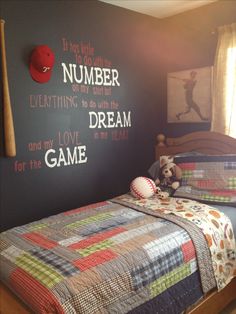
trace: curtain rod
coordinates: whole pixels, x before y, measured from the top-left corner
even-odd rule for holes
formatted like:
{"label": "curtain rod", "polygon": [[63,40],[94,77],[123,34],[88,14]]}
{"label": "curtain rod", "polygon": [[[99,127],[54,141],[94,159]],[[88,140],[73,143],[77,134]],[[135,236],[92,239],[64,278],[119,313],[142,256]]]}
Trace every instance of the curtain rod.
{"label": "curtain rod", "polygon": [[218,34],[220,28],[225,26],[225,27],[229,26],[228,27],[236,28],[236,23],[235,22],[230,24],[224,25],[222,25],[212,28],[210,32],[211,32],[212,35]]}

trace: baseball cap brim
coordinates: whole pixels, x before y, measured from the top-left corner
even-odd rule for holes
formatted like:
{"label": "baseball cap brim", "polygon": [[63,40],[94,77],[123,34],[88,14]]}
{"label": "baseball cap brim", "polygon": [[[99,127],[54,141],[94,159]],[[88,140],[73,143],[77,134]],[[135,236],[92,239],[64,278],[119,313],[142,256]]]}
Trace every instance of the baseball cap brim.
{"label": "baseball cap brim", "polygon": [[30,67],[30,72],[31,76],[33,79],[34,80],[39,83],[44,83],[49,81],[51,77],[52,70],[48,70],[47,72],[40,72],[36,69],[35,68],[31,62]]}

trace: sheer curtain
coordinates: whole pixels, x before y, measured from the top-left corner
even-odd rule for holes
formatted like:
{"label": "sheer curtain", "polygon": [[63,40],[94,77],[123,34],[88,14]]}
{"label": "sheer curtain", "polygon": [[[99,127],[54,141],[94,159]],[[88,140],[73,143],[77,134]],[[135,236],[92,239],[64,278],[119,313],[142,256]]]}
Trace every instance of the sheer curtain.
{"label": "sheer curtain", "polygon": [[212,119],[211,130],[222,133],[232,136],[236,138],[236,23],[220,27],[218,31],[218,42],[213,72],[213,94],[212,115]]}

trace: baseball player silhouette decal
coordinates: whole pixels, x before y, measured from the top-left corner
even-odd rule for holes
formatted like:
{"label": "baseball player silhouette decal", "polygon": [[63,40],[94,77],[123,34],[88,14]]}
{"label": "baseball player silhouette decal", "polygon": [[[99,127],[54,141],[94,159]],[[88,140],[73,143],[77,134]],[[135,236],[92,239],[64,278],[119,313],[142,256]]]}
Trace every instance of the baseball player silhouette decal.
{"label": "baseball player silhouette decal", "polygon": [[183,83],[183,87],[185,95],[186,110],[177,113],[176,116],[177,120],[181,120],[181,117],[191,112],[191,110],[194,110],[202,121],[206,121],[210,119],[206,117],[202,114],[199,106],[194,99],[193,94],[194,89],[197,83],[197,72],[193,70],[194,71],[190,71],[189,78],[181,78],[174,76],[169,76],[170,78],[182,81]]}

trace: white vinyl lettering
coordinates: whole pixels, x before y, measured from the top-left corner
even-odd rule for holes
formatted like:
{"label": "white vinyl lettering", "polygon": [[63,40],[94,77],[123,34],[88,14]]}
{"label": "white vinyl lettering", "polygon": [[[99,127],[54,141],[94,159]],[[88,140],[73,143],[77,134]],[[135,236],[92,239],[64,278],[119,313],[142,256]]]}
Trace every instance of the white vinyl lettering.
{"label": "white vinyl lettering", "polygon": [[118,128],[131,127],[131,111],[126,112],[124,111],[122,112],[118,111],[98,112],[90,111],[89,114],[89,128]]}
{"label": "white vinyl lettering", "polygon": [[87,159],[86,152],[86,147],[85,145],[81,145],[79,146],[75,146],[72,151],[68,146],[65,151],[61,148],[57,151],[53,149],[50,149],[46,151],[45,156],[45,160],[46,166],[50,168],[66,166],[74,165],[78,164],[87,163],[88,157]]}
{"label": "white vinyl lettering", "polygon": [[108,86],[120,86],[120,84],[118,80],[119,76],[119,73],[117,69],[112,68],[90,67],[83,65],[71,64],[70,62],[67,66],[65,63],[61,63],[63,72],[63,82],[66,83],[69,81],[70,83],[74,83],[75,82],[79,84],[89,85]]}

